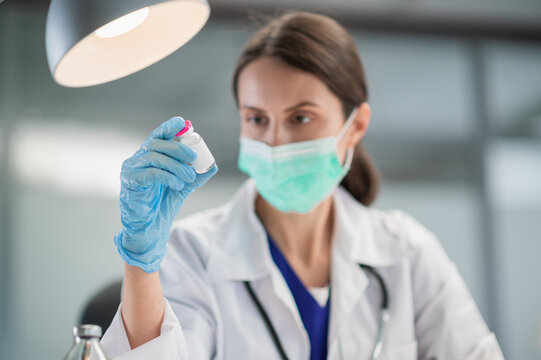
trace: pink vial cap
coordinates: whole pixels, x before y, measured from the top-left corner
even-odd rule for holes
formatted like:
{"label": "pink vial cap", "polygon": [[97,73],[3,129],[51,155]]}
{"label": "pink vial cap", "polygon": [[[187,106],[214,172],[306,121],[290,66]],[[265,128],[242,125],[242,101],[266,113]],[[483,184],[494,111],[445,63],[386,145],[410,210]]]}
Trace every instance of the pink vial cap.
{"label": "pink vial cap", "polygon": [[185,127],[179,132],[175,135],[178,137],[182,136],[185,133],[192,127],[192,123],[188,120],[186,120],[185,123]]}

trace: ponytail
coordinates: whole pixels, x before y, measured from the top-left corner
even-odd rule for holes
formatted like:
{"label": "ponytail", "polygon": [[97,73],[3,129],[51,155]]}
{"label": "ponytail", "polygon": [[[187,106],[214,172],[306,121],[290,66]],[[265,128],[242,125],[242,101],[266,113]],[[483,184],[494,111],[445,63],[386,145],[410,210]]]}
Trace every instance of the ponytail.
{"label": "ponytail", "polygon": [[370,206],[375,199],[379,188],[379,175],[373,162],[361,143],[360,143],[355,147],[351,167],[347,175],[345,176],[340,185],[345,189],[358,201],[366,206]]}

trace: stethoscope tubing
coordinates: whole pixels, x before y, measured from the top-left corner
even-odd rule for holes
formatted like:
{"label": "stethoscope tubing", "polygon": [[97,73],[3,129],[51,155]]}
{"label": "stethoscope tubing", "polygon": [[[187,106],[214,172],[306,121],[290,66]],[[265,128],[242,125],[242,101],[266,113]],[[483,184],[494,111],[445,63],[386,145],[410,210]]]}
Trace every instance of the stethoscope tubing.
{"label": "stethoscope tubing", "polygon": [[371,360],[374,360],[378,358],[381,352],[383,344],[383,336],[384,330],[389,319],[388,303],[389,299],[388,292],[384,281],[380,274],[373,267],[363,264],[359,264],[359,266],[372,274],[377,280],[382,290],[382,304],[380,310],[380,315],[378,327],[378,332],[375,345],[372,352]]}
{"label": "stethoscope tubing", "polygon": [[286,354],[282,344],[271,321],[254,292],[249,282],[244,280],[244,284],[249,294],[256,306],[264,321],[266,326],[270,333],[273,340],[279,352],[282,359],[287,360],[289,359]]}
{"label": "stethoscope tubing", "polygon": [[[383,337],[385,328],[390,316],[388,308],[389,301],[389,297],[386,285],[380,274],[371,266],[363,264],[359,264],[360,267],[373,275],[376,279],[382,291],[382,304],[380,309],[378,329],[375,346],[374,347],[370,359],[372,360],[376,360],[379,356],[383,347]],[[244,281],[244,285],[262,317],[282,360],[289,360],[278,335],[268,315],[253,290],[249,281]]]}

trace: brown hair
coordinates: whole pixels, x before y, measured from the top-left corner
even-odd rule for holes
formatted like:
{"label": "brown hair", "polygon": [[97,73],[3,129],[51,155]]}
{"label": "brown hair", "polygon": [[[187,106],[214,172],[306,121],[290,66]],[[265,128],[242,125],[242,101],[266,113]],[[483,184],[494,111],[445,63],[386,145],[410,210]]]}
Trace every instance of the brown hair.
{"label": "brown hair", "polygon": [[[233,93],[238,106],[238,76],[247,64],[263,56],[269,56],[277,58],[292,66],[317,76],[340,100],[345,119],[354,108],[367,100],[368,94],[365,75],[362,66],[354,41],[348,32],[334,20],[326,16],[305,12],[290,12],[269,21],[266,25],[253,35],[244,48],[237,62],[233,77]],[[377,171],[372,161],[360,143],[355,148],[354,155],[350,171],[340,184],[356,199],[363,204],[368,206],[372,203],[376,196],[379,185],[379,179]]]}

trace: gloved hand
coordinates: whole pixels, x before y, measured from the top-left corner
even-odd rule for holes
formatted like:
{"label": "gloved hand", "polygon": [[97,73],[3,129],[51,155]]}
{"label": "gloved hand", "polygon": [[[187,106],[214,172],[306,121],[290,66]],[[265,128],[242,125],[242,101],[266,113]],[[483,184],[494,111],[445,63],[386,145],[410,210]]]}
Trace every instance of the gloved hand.
{"label": "gloved hand", "polygon": [[120,255],[128,264],[137,266],[148,272],[153,272],[159,270],[161,262],[166,252],[166,246],[173,220],[187,196],[197,188],[206,183],[218,170],[216,165],[204,174],[197,174],[193,168],[187,164],[195,160],[196,154],[189,146],[172,141],[176,133],[184,128],[184,120],[180,117],[173,117],[154,130],[141,147],[133,156],[124,161],[120,176],[121,182],[120,203],[122,230],[115,236],[114,241]]}

